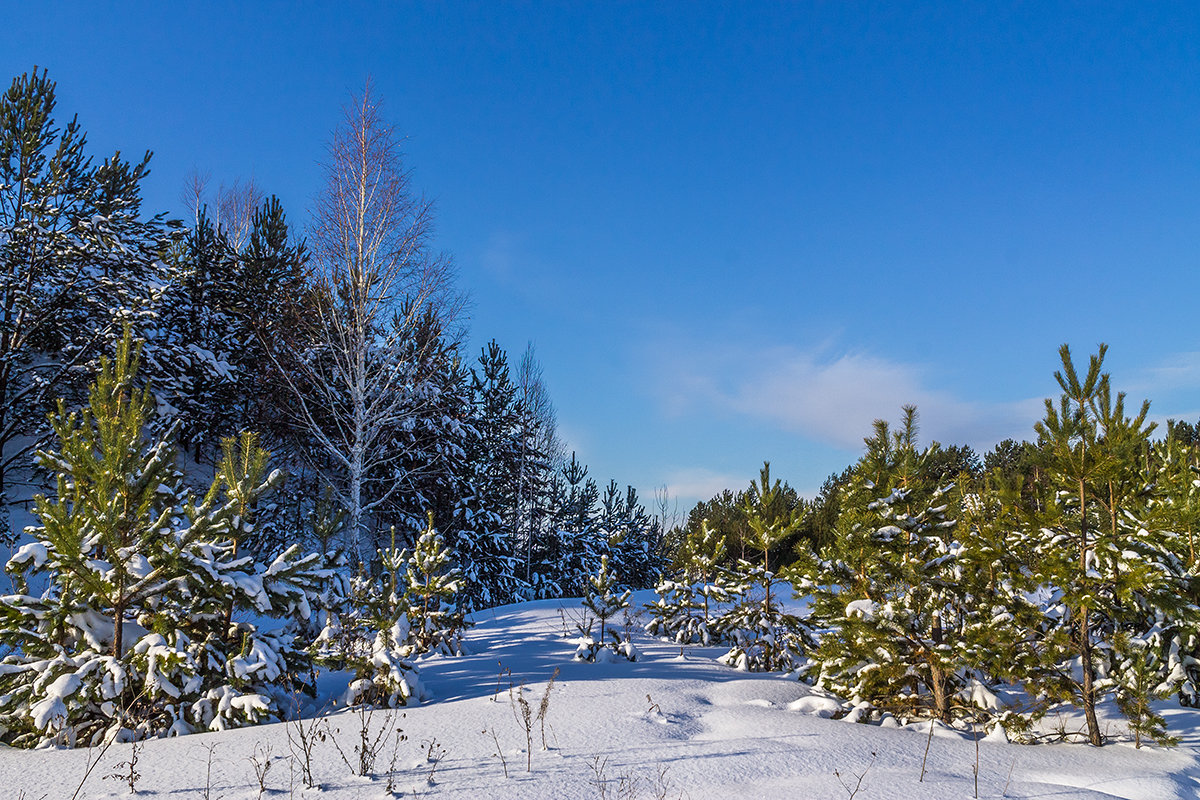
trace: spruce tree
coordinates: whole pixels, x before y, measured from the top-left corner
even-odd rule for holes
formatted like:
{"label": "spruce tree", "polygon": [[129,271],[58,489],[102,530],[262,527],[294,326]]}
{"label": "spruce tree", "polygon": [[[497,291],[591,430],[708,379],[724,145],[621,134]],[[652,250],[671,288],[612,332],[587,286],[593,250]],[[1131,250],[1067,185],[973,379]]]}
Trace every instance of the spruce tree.
{"label": "spruce tree", "polygon": [[234,292],[231,281],[237,270],[237,255],[225,233],[200,209],[194,225],[175,249],[175,259],[180,277],[168,292],[163,317],[171,346],[158,353],[159,371],[164,378],[155,382],[167,424],[174,422],[181,445],[197,461],[211,457],[222,434],[235,426],[234,414],[239,405],[235,367],[231,362],[236,340],[232,338],[235,316],[231,307]]}
{"label": "spruce tree", "polygon": [[[519,438],[520,414],[517,399],[517,387],[512,383],[505,351],[493,340],[482,350],[476,367],[471,370],[472,422],[474,436],[469,439],[468,458],[473,491],[471,504],[473,533],[471,546],[487,552],[490,565],[484,572],[508,585],[499,594],[500,603],[512,598],[510,592],[523,591],[509,578],[504,576],[509,556],[516,563],[517,577],[532,596],[547,596],[546,592],[536,587],[538,575],[533,562],[539,542],[532,535],[520,540],[513,536],[518,506],[517,488],[521,446]],[[469,563],[465,552],[464,563]],[[471,593],[482,591],[472,588]]]}
{"label": "spruce tree", "polygon": [[[589,577],[587,592],[582,601],[585,611],[585,621],[575,657],[580,660],[595,661],[601,652],[607,651],[633,661],[637,660],[637,652],[630,640],[619,636],[608,622],[630,606],[631,589],[619,590],[615,576],[608,570],[608,556],[602,556],[597,574]],[[600,629],[595,637],[592,633],[596,621]],[[612,641],[606,641],[606,634]]]}
{"label": "spruce tree", "polygon": [[[163,287],[171,285],[175,275],[162,257],[174,234],[161,216],[145,220],[141,214],[141,184],[148,172],[149,152],[139,161],[128,162],[118,153],[96,164],[89,152],[85,133],[75,117],[61,125],[57,120],[56,84],[37,69],[15,78],[0,98],[0,453],[0,505],[4,503],[12,469],[27,470],[32,452],[48,440],[47,414],[54,411],[56,397],[66,397],[72,406],[85,400],[96,357],[120,337],[123,324],[132,324],[139,338],[148,338],[156,329],[156,311]],[[144,355],[153,361],[157,346],[150,346]]]}
{"label": "spruce tree", "polygon": [[547,538],[544,550],[538,554],[539,570],[543,584],[554,591],[554,596],[578,596],[586,591],[590,578],[599,571],[601,558],[607,557],[608,538],[598,527],[599,512],[598,507],[599,493],[595,481],[588,477],[588,469],[573,452],[571,458],[562,468],[553,520],[554,535]]}

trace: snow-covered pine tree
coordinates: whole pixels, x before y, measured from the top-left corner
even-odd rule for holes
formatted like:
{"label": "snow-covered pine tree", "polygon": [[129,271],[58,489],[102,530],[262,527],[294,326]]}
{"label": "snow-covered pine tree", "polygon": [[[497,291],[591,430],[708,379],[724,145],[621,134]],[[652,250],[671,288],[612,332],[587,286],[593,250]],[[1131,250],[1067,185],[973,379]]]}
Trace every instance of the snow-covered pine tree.
{"label": "snow-covered pine tree", "polygon": [[[1146,482],[1154,487],[1148,496],[1144,520],[1148,529],[1161,532],[1163,546],[1170,550],[1189,575],[1196,575],[1200,557],[1200,475],[1198,445],[1186,442],[1179,434],[1179,425],[1171,421],[1165,439],[1151,447]],[[1187,617],[1173,616],[1152,627],[1153,652],[1137,655],[1142,658],[1161,661],[1170,677],[1169,683],[1178,694],[1181,704],[1194,707],[1200,704],[1200,635],[1193,631]]]}
{"label": "snow-covered pine tree", "polygon": [[[444,336],[439,318],[432,308],[412,318],[411,333],[400,359],[408,365],[409,383],[403,389],[410,407],[387,432],[390,448],[400,455],[389,468],[395,489],[383,480],[375,481],[372,491],[364,494],[364,499],[373,503],[376,526],[374,547],[386,546],[387,529],[395,525],[403,542],[414,542],[425,527],[427,514],[432,511],[437,529],[447,531],[450,542],[456,541],[455,514],[459,501],[470,492],[463,484],[467,474],[464,444],[469,431],[465,427],[469,404],[465,374],[458,362],[456,345]],[[378,490],[386,487],[387,495],[378,503],[374,503]]]}
{"label": "snow-covered pine tree", "polygon": [[[1178,552],[1180,535],[1148,524],[1147,504],[1150,493],[1143,482],[1140,458],[1153,425],[1146,422],[1150,403],[1144,402],[1135,417],[1125,415],[1123,393],[1112,397],[1109,374],[1102,372],[1106,345],[1090,358],[1087,373],[1078,373],[1066,344],[1059,349],[1063,368],[1054,374],[1062,392],[1058,405],[1047,398],[1045,418],[1035,426],[1046,479],[1053,492],[1037,527],[1027,532],[1035,552],[1034,575],[1051,593],[1043,626],[1035,633],[1041,664],[1029,680],[1033,689],[1050,700],[1075,702],[1084,712],[1089,743],[1098,746],[1104,743],[1095,710],[1098,701],[1122,683],[1131,686],[1137,676],[1121,677],[1122,666],[1155,664],[1169,692],[1181,687],[1187,677],[1178,657],[1181,645],[1192,648],[1200,615],[1195,602],[1195,578]],[[1147,659],[1143,653],[1121,653],[1121,640],[1141,648],[1153,643],[1161,655]]]}
{"label": "snow-covered pine tree", "polygon": [[183,500],[172,448],[167,438],[150,445],[143,437],[153,406],[149,388],[135,389],[139,353],[127,331],[112,360],[104,359],[87,407],[77,414],[61,411],[51,420],[60,444],[56,452],[39,451],[41,464],[59,475],[56,499],[38,498],[37,514],[42,524],[28,529],[33,541],[20,549],[6,566],[19,592],[0,599],[0,628],[11,648],[0,671],[0,725],[5,741],[18,745],[93,743],[105,737],[155,736],[229,727],[280,717],[280,698],[306,671],[291,628],[267,631],[250,622],[230,622],[231,611],[301,620],[309,614],[315,586],[325,579],[315,554],[301,557],[292,549],[265,568],[236,553],[231,534],[239,506],[256,501],[283,480],[279,472],[263,475],[265,460],[252,453],[233,492],[218,479],[203,501]]}
{"label": "snow-covered pine tree", "polygon": [[1179,743],[1179,737],[1167,734],[1166,719],[1154,708],[1153,701],[1165,699],[1171,692],[1171,683],[1162,681],[1164,670],[1156,648],[1149,647],[1146,641],[1134,642],[1119,632],[1114,640],[1117,668],[1114,672],[1117,680],[1116,701],[1118,708],[1126,718],[1129,730],[1134,734],[1135,747],[1140,748],[1143,739],[1149,739],[1157,744],[1171,746]]}
{"label": "snow-covered pine tree", "polygon": [[419,498],[425,498],[426,510],[433,509],[435,527],[445,532],[446,543],[454,553],[454,561],[462,571],[463,584],[458,595],[461,609],[468,612],[509,602],[515,597],[518,584],[514,537],[503,524],[500,512],[487,504],[502,494],[491,480],[490,454],[485,447],[469,371],[457,356],[457,348],[451,348],[443,365],[434,375],[438,400],[434,405],[438,413],[422,426],[430,444],[420,451],[433,450],[437,457],[426,459],[431,468],[426,490],[414,494]]}
{"label": "snow-covered pine tree", "polygon": [[772,551],[799,531],[805,510],[802,504],[790,507],[783,497],[781,482],[777,479],[771,483],[770,466],[766,462],[760,472],[760,482],[752,485],[745,497],[743,509],[751,532],[750,542],[763,556],[762,563],[738,562],[738,580],[743,584],[756,585],[756,589],[723,615],[719,623],[720,630],[732,642],[730,651],[720,658],[721,662],[740,669],[754,671],[792,670],[804,664],[805,653],[815,645],[806,622],[794,615],[786,613],[775,594],[776,573],[772,568],[770,557]]}
{"label": "snow-covered pine tree", "polygon": [[680,644],[695,643],[710,645],[719,640],[721,635],[718,622],[720,604],[728,602],[742,588],[729,585],[722,565],[725,557],[725,536],[711,528],[706,518],[698,530],[692,531],[685,540],[680,552],[681,572],[675,579],[661,581],[655,590],[660,599],[648,607],[651,617],[645,628],[652,635],[671,638]]}
{"label": "snow-covered pine tree", "polygon": [[[458,602],[464,612],[512,601],[519,585],[513,531],[502,519],[506,507],[511,511],[514,490],[505,477],[508,469],[494,459],[507,450],[495,421],[480,417],[467,367],[459,360],[457,345],[444,339],[434,344],[417,344],[417,350],[430,355],[415,393],[422,399],[408,426],[396,433],[397,444],[405,454],[399,465],[404,487],[382,511],[394,516],[407,541],[415,541],[427,527],[427,514],[433,512],[435,526],[452,552],[463,579]],[[503,350],[488,348],[483,356],[493,367],[491,388],[504,385]],[[426,327],[440,338],[435,317],[429,316]],[[498,443],[495,452],[487,446],[486,441]],[[503,416],[503,398],[498,405]]]}
{"label": "snow-covered pine tree", "polygon": [[[556,412],[543,379],[541,367],[531,341],[517,364],[514,381],[517,425],[515,456],[515,515],[511,522],[514,539],[521,547],[525,565],[532,569],[531,559],[537,543],[548,535],[555,498],[553,490],[554,472],[563,459],[563,446],[557,435],[557,421]],[[527,584],[531,579],[531,573],[523,576]]]}
{"label": "snow-covered pine tree", "polygon": [[650,618],[645,626],[646,632],[653,636],[671,639],[680,644],[686,644],[698,641],[709,645],[709,631],[704,619],[697,611],[701,607],[692,586],[682,577],[678,579],[664,579],[655,586],[656,601],[645,606]]}
{"label": "snow-covered pine tree", "polygon": [[[601,556],[598,574],[589,577],[587,592],[582,601],[585,616],[575,656],[577,660],[596,661],[602,652],[625,658],[635,662],[639,654],[629,637],[619,635],[609,621],[630,606],[631,589],[618,590],[616,578],[608,569],[608,556]],[[593,631],[598,621],[599,631],[593,637]]]}
{"label": "snow-covered pine tree", "polygon": [[629,485],[624,492],[618,490],[616,481],[612,479],[601,500],[598,528],[607,539],[612,568],[622,585],[638,588],[651,586],[662,572],[663,564],[661,534],[658,521],[650,516],[639,500],[636,489]]}
{"label": "snow-covered pine tree", "polygon": [[171,259],[180,277],[168,290],[153,354],[164,363],[155,363],[155,390],[164,422],[179,421],[180,442],[196,461],[220,458],[216,445],[227,430],[260,430],[274,446],[294,443],[296,430],[286,426],[286,383],[279,374],[279,362],[288,344],[303,328],[303,321],[312,309],[303,267],[308,257],[304,242],[292,242],[282,206],[274,196],[254,208],[256,192],[251,185],[245,193],[246,207],[232,219],[212,218],[199,196],[193,225],[171,251]]}
{"label": "snow-covered pine tree", "polygon": [[876,421],[874,436],[866,440],[867,451],[854,471],[844,493],[836,547],[815,575],[814,621],[838,632],[824,636],[815,657],[818,682],[826,688],[905,718],[928,715],[944,721],[951,720],[953,696],[964,686],[963,659],[958,647],[967,600],[959,560],[964,546],[952,536],[955,529],[954,485],[939,486],[930,468],[939,445],[917,449],[917,414],[914,406],[905,406],[903,425],[893,433],[885,421]]}
{"label": "snow-covered pine tree", "polygon": [[235,428],[234,412],[238,407],[236,371],[231,362],[233,351],[242,341],[230,337],[236,322],[231,308],[233,291],[230,281],[237,271],[238,257],[224,230],[214,225],[203,208],[199,209],[194,225],[172,251],[179,274],[177,282],[167,291],[162,318],[163,336],[157,337],[156,343],[171,346],[154,350],[156,372],[163,378],[155,381],[161,424],[174,426],[182,448],[198,462],[212,457],[223,432]]}
{"label": "snow-covered pine tree", "polygon": [[607,536],[597,527],[599,493],[595,481],[588,477],[588,468],[581,463],[573,452],[570,460],[562,468],[553,520],[554,534],[546,538],[544,549],[535,555],[543,586],[556,592],[552,596],[578,596],[587,592],[591,579],[600,569],[601,559],[607,555],[608,545]]}
{"label": "snow-covered pine tree", "polygon": [[336,501],[330,491],[326,490],[314,501],[305,519],[306,533],[302,540],[311,543],[324,565],[327,577],[315,601],[314,613],[309,620],[306,638],[310,643],[308,648],[310,655],[318,656],[339,639],[342,633],[342,617],[346,612],[351,594],[351,580],[347,572],[346,560],[338,545],[342,540],[347,514]]}
{"label": "snow-covered pine tree", "polygon": [[411,660],[414,649],[411,644],[410,599],[406,592],[408,561],[408,553],[396,546],[394,527],[390,546],[379,550],[374,561],[378,566],[378,577],[367,576],[363,565],[351,583],[348,600],[342,614],[331,621],[313,646],[318,663],[334,669],[351,669],[356,673],[344,699],[347,705],[404,706],[413,698],[421,699],[423,692],[418,670]]}
{"label": "snow-covered pine tree", "polygon": [[1038,659],[1029,631],[1037,629],[1045,615],[1037,600],[1040,588],[1032,576],[1033,553],[1022,531],[1027,525],[1028,513],[1022,491],[1022,476],[1014,478],[999,466],[976,478],[961,474],[950,494],[950,506],[956,509],[957,524],[953,531],[959,597],[954,606],[956,625],[947,615],[943,639],[952,655],[946,661],[959,665],[956,682],[959,706],[977,720],[995,718],[1011,736],[1022,737],[1031,723],[1029,712],[1037,707],[1004,706],[991,691],[994,684],[1018,685],[1037,668]]}
{"label": "snow-covered pine tree", "polygon": [[462,573],[452,562],[452,554],[434,527],[433,514],[429,513],[427,526],[418,539],[408,563],[406,592],[410,627],[410,638],[416,653],[423,654],[433,652],[449,655],[461,655],[463,651],[462,633],[467,625],[458,595],[461,589]]}
{"label": "snow-covered pine tree", "polygon": [[[468,463],[473,491],[469,505],[470,535],[466,549],[460,548],[461,562],[470,573],[475,559],[481,556],[479,581],[469,582],[468,595],[474,603],[479,603],[485,593],[500,602],[510,601],[518,591],[529,594],[538,577],[532,565],[534,539],[517,540],[512,533],[516,525],[518,476],[521,458],[520,413],[517,402],[517,388],[512,381],[505,352],[494,340],[482,349],[477,365],[471,369],[472,425],[474,436],[469,439]],[[505,575],[509,564],[516,570],[515,574]],[[493,581],[498,584],[493,588],[487,585]]]}
{"label": "snow-covered pine tree", "polygon": [[1149,459],[1150,474],[1146,476],[1148,482],[1153,484],[1154,490],[1150,495],[1148,513],[1153,524],[1162,529],[1174,531],[1180,536],[1178,554],[1189,568],[1195,570],[1200,561],[1200,468],[1200,449],[1195,443],[1184,443],[1178,433],[1179,425],[1172,420],[1168,422],[1167,437],[1153,445]]}
{"label": "snow-covered pine tree", "polygon": [[286,385],[277,372],[277,366],[286,348],[285,341],[301,327],[298,321],[312,311],[305,271],[309,256],[304,240],[295,241],[280,200],[272,195],[256,209],[250,222],[249,238],[237,253],[236,269],[231,281],[228,300],[231,328],[226,334],[236,387],[235,428],[262,431],[269,442],[285,442],[295,431],[288,429],[283,401]]}

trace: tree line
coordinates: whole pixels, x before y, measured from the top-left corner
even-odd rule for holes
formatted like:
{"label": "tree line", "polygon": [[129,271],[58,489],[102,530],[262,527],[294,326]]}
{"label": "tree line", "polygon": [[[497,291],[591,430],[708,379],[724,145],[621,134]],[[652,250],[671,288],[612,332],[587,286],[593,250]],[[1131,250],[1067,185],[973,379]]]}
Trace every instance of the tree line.
{"label": "tree line", "polygon": [[[140,380],[150,387],[156,410],[148,425],[171,434],[188,474],[210,471],[220,458],[222,438],[252,430],[289,475],[287,490],[245,546],[266,557],[295,542],[317,545],[304,519],[325,494],[347,513],[344,541],[334,542],[354,564],[369,563],[395,527],[403,543],[414,542],[430,513],[453,547],[478,555],[475,603],[557,595],[581,582],[558,568],[580,550],[606,550],[599,524],[616,525],[655,553],[657,533],[635,492],[624,490],[607,498],[555,435],[555,414],[532,345],[516,363],[493,341],[473,358],[465,352],[464,294],[455,286],[453,260],[433,246],[433,205],[414,190],[393,131],[369,87],[351,100],[329,142],[324,186],[303,237],[276,197],[265,197],[251,182],[209,191],[207,179],[194,175],[184,193],[187,221],[143,214],[141,191],[151,154],[132,162],[118,153],[97,164],[78,120],[56,121],[55,83],[37,69],[13,80],[0,105],[0,492],[4,507],[46,484],[31,455],[51,439],[48,416],[62,397],[68,409],[83,406],[101,354],[112,354],[126,326],[141,345]],[[0,533],[11,545],[21,534],[8,523]]]}
{"label": "tree line", "polygon": [[[303,237],[278,201],[243,183],[209,193],[206,180],[195,176],[183,193],[188,220],[144,213],[141,192],[151,157],[93,159],[78,120],[58,121],[54,81],[37,69],[14,79],[0,102],[0,538],[9,548],[13,593],[0,598],[0,740],[21,745],[81,743],[222,728],[284,717],[293,692],[313,691],[317,667],[353,670],[351,702],[400,704],[421,693],[415,654],[456,651],[467,612],[508,602],[580,594],[603,562],[627,585],[650,585],[660,572],[661,532],[632,488],[598,484],[555,434],[555,412],[531,346],[516,362],[493,340],[474,358],[465,352],[466,322],[451,258],[434,247],[432,204],[417,193],[371,86],[351,100],[329,142],[324,184]],[[18,509],[36,493],[33,524],[18,531]]]}

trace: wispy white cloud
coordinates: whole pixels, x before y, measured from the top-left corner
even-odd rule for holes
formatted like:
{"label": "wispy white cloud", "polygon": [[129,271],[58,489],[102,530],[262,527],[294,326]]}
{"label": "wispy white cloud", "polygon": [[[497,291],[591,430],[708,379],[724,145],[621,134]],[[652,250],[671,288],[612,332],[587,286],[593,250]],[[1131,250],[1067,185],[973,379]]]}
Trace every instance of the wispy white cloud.
{"label": "wispy white cloud", "polygon": [[[1133,375],[1133,379],[1128,385],[1127,393],[1131,396],[1144,394],[1151,398],[1175,392],[1200,388],[1200,352],[1182,352],[1170,355],[1159,362],[1143,369]],[[1114,376],[1114,383],[1119,383]]]}
{"label": "wispy white cloud", "polygon": [[716,348],[684,347],[662,352],[658,367],[658,395],[666,411],[672,415],[704,410],[744,416],[774,423],[782,428],[831,445],[857,450],[876,418],[897,420],[904,404],[916,404],[921,414],[923,439],[988,447],[1004,437],[1027,437],[1033,421],[1041,416],[1041,398],[1001,402],[973,400],[936,388],[928,369],[864,353],[834,353],[829,345],[806,350],[788,347],[744,348],[726,346]]}
{"label": "wispy white cloud", "polygon": [[589,452],[593,444],[589,435],[586,430],[559,418],[556,423],[556,434],[565,451],[569,461],[570,452],[583,453]]}
{"label": "wispy white cloud", "polygon": [[706,500],[727,489],[739,490],[749,485],[751,476],[722,473],[704,468],[688,468],[673,471],[668,474],[665,482],[668,498],[688,501],[687,508],[691,506],[691,501]]}
{"label": "wispy white cloud", "polygon": [[1150,418],[1164,428],[1169,418],[1191,422],[1200,419],[1200,409],[1197,405],[1197,391],[1200,387],[1200,352],[1191,351],[1171,354],[1155,364],[1133,372],[1128,381],[1121,380],[1119,376],[1114,375],[1114,388],[1125,392],[1128,398],[1127,407],[1133,412],[1144,398],[1152,401]]}

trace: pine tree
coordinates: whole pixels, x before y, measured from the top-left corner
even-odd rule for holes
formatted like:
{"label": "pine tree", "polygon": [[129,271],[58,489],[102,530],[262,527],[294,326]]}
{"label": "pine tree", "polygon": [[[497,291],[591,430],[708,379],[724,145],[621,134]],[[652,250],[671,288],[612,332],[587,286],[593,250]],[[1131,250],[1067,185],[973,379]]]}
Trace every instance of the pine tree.
{"label": "pine tree", "polygon": [[512,531],[503,524],[502,509],[492,504],[504,494],[495,482],[483,431],[487,423],[478,417],[470,374],[465,365],[455,358],[443,374],[443,427],[435,431],[441,451],[454,456],[443,459],[446,466],[443,488],[444,503],[450,513],[443,519],[434,521],[447,532],[446,539],[463,574],[463,585],[460,595],[463,610],[467,612],[510,602],[517,597],[519,585],[517,547]]}
{"label": "pine tree", "polygon": [[[19,591],[0,600],[0,629],[14,649],[4,660],[0,676],[0,723],[6,741],[17,745],[93,743],[104,737],[162,735],[228,727],[279,718],[282,696],[291,688],[304,688],[307,660],[296,640],[297,629],[309,616],[319,586],[329,578],[317,555],[302,556],[293,547],[264,569],[236,551],[235,529],[242,525],[239,509],[252,506],[280,483],[280,472],[264,476],[265,454],[250,448],[234,487],[218,477],[203,500],[184,499],[169,440],[147,443],[144,436],[153,406],[150,388],[135,389],[139,351],[127,331],[112,360],[104,359],[86,409],[68,415],[63,407],[52,421],[60,444],[56,451],[39,451],[41,464],[59,475],[56,499],[38,498],[39,525],[29,529],[34,541],[20,549],[6,566]],[[250,621],[232,621],[236,611],[291,620],[282,629],[263,631]],[[32,585],[45,586],[40,596],[28,594]]]}
{"label": "pine tree", "polygon": [[[1043,467],[1054,494],[1045,505],[1039,531],[1029,531],[1035,547],[1035,576],[1055,593],[1056,613],[1049,614],[1036,642],[1042,664],[1030,681],[1046,698],[1076,702],[1084,711],[1090,743],[1098,747],[1103,741],[1095,711],[1100,699],[1116,688],[1122,663],[1144,668],[1147,659],[1121,651],[1121,641],[1140,641],[1157,629],[1170,628],[1167,636],[1157,637],[1166,650],[1193,639],[1197,616],[1193,578],[1176,552],[1177,533],[1147,526],[1148,493],[1141,481],[1140,455],[1153,425],[1145,423],[1150,403],[1144,402],[1135,417],[1125,415],[1123,394],[1111,395],[1109,374],[1102,372],[1106,345],[1090,358],[1087,374],[1077,372],[1066,344],[1060,350],[1063,368],[1054,374],[1063,393],[1057,405],[1047,398],[1045,419],[1036,425]],[[1157,659],[1165,674],[1171,659]],[[1068,666],[1078,659],[1078,679]]]}
{"label": "pine tree", "polygon": [[655,589],[660,599],[648,607],[652,616],[645,629],[652,635],[670,637],[680,644],[695,643],[710,645],[720,638],[718,606],[743,591],[742,587],[730,586],[721,567],[725,554],[725,538],[704,520],[700,529],[689,534],[681,550],[681,573],[677,580],[663,580]]}
{"label": "pine tree", "polygon": [[236,340],[229,337],[235,324],[235,316],[231,309],[233,292],[231,281],[237,270],[237,255],[224,230],[215,225],[202,208],[193,226],[173,252],[180,278],[168,291],[163,316],[167,337],[158,337],[171,345],[156,353],[156,369],[163,379],[155,381],[162,417],[167,424],[174,423],[182,447],[198,461],[211,454],[223,433],[235,427],[234,414],[238,406],[236,370],[231,361]]}
{"label": "pine tree", "polygon": [[555,468],[563,460],[563,447],[558,438],[556,412],[542,377],[542,368],[536,357],[533,344],[529,343],[517,366],[514,383],[516,426],[514,455],[515,459],[514,518],[510,521],[514,539],[522,548],[526,570],[524,577],[527,584],[531,579],[531,559],[539,541],[546,536],[554,500],[552,484]]}
{"label": "pine tree", "polygon": [[635,487],[627,486],[624,492],[618,490],[616,481],[612,479],[601,500],[600,515],[597,523],[601,536],[607,539],[607,550],[619,580],[623,585],[639,588],[651,586],[662,572],[663,564],[661,533],[658,521],[650,516],[640,502]]}
{"label": "pine tree", "polygon": [[432,513],[428,516],[428,525],[416,543],[408,564],[407,589],[411,636],[416,653],[438,652],[447,655],[459,655],[463,654],[462,632],[467,625],[458,597],[461,588],[462,574],[451,562],[451,553],[435,530]]}
{"label": "pine tree", "polygon": [[390,546],[380,549],[374,559],[379,571],[378,577],[369,577],[361,564],[358,575],[353,579],[344,609],[334,618],[314,644],[314,653],[318,662],[332,669],[350,669],[356,672],[344,698],[347,705],[404,706],[412,699],[421,699],[423,692],[418,670],[411,660],[413,656],[410,597],[406,591],[408,554],[396,545],[394,528]]}
{"label": "pine tree", "polygon": [[722,633],[732,640],[731,650],[719,659],[725,664],[752,671],[790,670],[800,665],[805,653],[814,643],[805,623],[795,615],[787,614],[774,594],[776,574],[771,565],[771,552],[799,531],[803,522],[804,506],[786,503],[780,480],[771,481],[769,462],[760,470],[760,482],[752,485],[744,500],[743,511],[751,532],[750,543],[763,554],[761,565],[739,560],[737,577],[744,585],[757,585],[756,596],[748,596],[723,615],[719,623]]}
{"label": "pine tree", "polygon": [[[524,539],[514,537],[518,513],[518,476],[520,465],[520,412],[517,402],[517,387],[512,383],[505,351],[493,340],[480,352],[477,367],[471,369],[472,435],[468,440],[468,460],[472,489],[469,524],[471,532],[468,547],[473,553],[462,552],[462,563],[469,566],[477,556],[483,556],[481,575],[497,584],[497,600],[502,603],[512,599],[518,591],[532,592],[533,596],[547,596],[532,589],[537,574],[533,565],[536,537],[531,535]],[[483,593],[486,583],[478,583],[468,589],[472,595]],[[511,564],[517,570],[513,575],[506,574]],[[524,588],[517,586],[518,577]]]}
{"label": "pine tree", "polygon": [[1167,437],[1153,446],[1150,457],[1153,473],[1146,478],[1156,488],[1150,499],[1149,515],[1158,527],[1175,531],[1180,535],[1178,555],[1183,558],[1187,566],[1194,571],[1200,561],[1200,543],[1196,540],[1200,532],[1200,469],[1197,465],[1197,444],[1187,444],[1180,435],[1180,425],[1169,420]]}
{"label": "pine tree", "polygon": [[268,432],[268,440],[286,440],[288,435],[297,433],[286,426],[286,383],[277,372],[289,339],[303,329],[303,320],[312,314],[313,308],[305,272],[309,257],[305,242],[295,240],[280,201],[272,195],[253,213],[247,242],[237,253],[236,271],[230,283],[229,308],[232,326],[226,333],[235,380],[238,408],[235,412],[234,427]]}
{"label": "pine tree", "polygon": [[957,526],[954,484],[939,485],[937,470],[930,469],[940,448],[936,443],[925,450],[918,450],[916,407],[906,406],[901,428],[893,433],[885,421],[876,421],[874,435],[866,440],[867,451],[855,469],[841,501],[843,512],[837,545],[816,571],[813,606],[816,625],[839,630],[839,634],[824,636],[816,656],[819,682],[832,690],[905,718],[929,714],[945,722],[951,720],[951,700],[963,684],[962,633],[971,604],[960,563],[965,545],[952,536]]}
{"label": "pine tree", "polygon": [[[1039,659],[1031,631],[1038,630],[1046,615],[1037,599],[1043,594],[1029,567],[1034,561],[1034,551],[1024,534],[1029,522],[1021,477],[1009,474],[999,466],[977,478],[962,474],[950,496],[951,506],[957,509],[957,524],[953,530],[955,574],[958,578],[958,592],[942,638],[949,647],[947,661],[957,666],[955,681],[963,705],[972,704],[978,699],[976,689],[996,682],[1018,685],[1037,671]],[[1012,706],[999,713],[999,720],[1010,736],[1022,737],[1032,722],[1028,712],[1037,710],[1036,699],[1032,707]],[[974,707],[968,711],[975,720],[986,719],[995,709]]]}
{"label": "pine tree", "polygon": [[1118,687],[1116,691],[1116,704],[1128,721],[1128,726],[1135,738],[1135,747],[1140,749],[1143,738],[1148,738],[1157,744],[1168,746],[1178,744],[1180,738],[1167,734],[1165,718],[1154,709],[1152,701],[1165,699],[1170,693],[1169,685],[1161,683],[1162,665],[1155,663],[1157,654],[1143,642],[1135,643],[1123,635],[1118,635],[1116,642],[1121,661],[1118,676]]}
{"label": "pine tree", "polygon": [[554,535],[546,538],[544,550],[534,555],[538,566],[536,573],[543,587],[554,593],[548,596],[577,596],[586,592],[590,577],[599,572],[601,559],[607,557],[608,541],[597,525],[599,493],[595,481],[588,477],[588,468],[572,453],[571,459],[562,468],[553,518]]}
{"label": "pine tree", "polygon": [[[587,592],[583,599],[582,604],[586,610],[585,622],[575,657],[580,660],[595,661],[600,653],[607,651],[635,662],[638,654],[628,637],[622,638],[609,626],[609,621],[630,606],[631,589],[618,590],[615,576],[608,570],[608,556],[602,556],[597,574],[589,578]],[[592,631],[596,622],[600,623],[597,636],[593,637]],[[607,641],[606,634],[613,640]]]}

